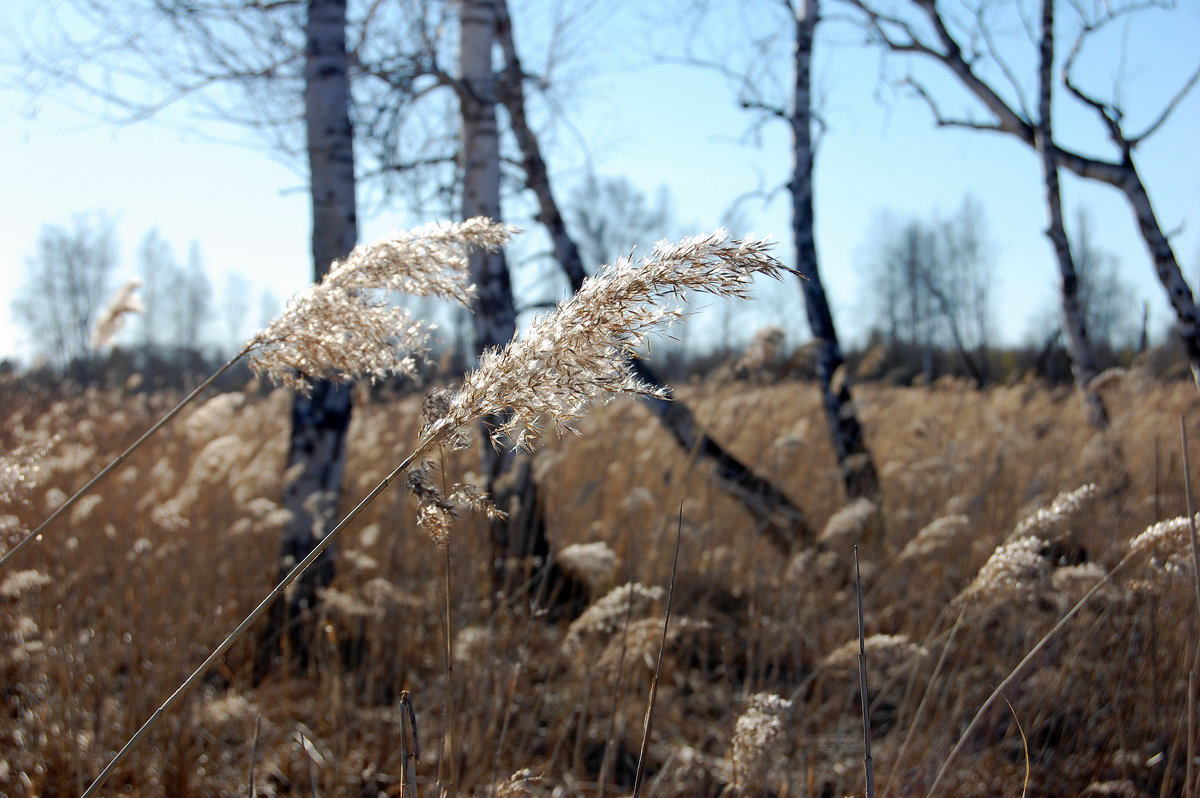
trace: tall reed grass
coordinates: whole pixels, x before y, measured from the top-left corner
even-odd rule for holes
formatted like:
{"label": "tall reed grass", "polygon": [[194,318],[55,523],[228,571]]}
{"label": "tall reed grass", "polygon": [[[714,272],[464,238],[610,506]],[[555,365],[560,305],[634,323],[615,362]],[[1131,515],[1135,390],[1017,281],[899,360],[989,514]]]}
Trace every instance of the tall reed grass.
{"label": "tall reed grass", "polygon": [[[80,794],[191,671],[188,687],[110,774],[104,790],[139,795],[232,795],[259,794],[618,794],[632,790],[649,684],[661,662],[644,794],[839,795],[863,789],[852,543],[861,549],[874,763],[882,795],[951,795],[1019,795],[1029,766],[1029,795],[1185,795],[1196,730],[1188,721],[1196,610],[1181,459],[1172,453],[1179,417],[1196,422],[1195,390],[1148,380],[1136,370],[1109,377],[1102,388],[1114,422],[1103,436],[1090,431],[1070,392],[1024,383],[978,392],[948,383],[913,390],[862,385],[856,398],[883,480],[879,503],[844,506],[815,385],[684,384],[676,390],[716,434],[826,524],[815,543],[782,558],[729,497],[714,492],[643,407],[605,400],[646,390],[622,370],[626,353],[675,311],[653,304],[703,276],[721,291],[745,293],[747,272],[778,270],[761,245],[707,237],[655,249],[648,264],[621,263],[506,349],[488,354],[424,423],[418,395],[360,402],[351,430],[346,495],[377,497],[340,528],[339,574],[319,609],[322,634],[309,665],[253,682],[253,646],[229,632],[280,588],[269,583],[286,511],[277,504],[287,441],[287,394],[254,388],[185,404],[149,445],[128,452],[127,440],[178,404],[177,398],[92,392],[73,397],[36,396],[8,377],[2,385],[3,527],[10,536],[61,509],[41,541],[0,570],[1,792],[8,795]],[[580,432],[543,442],[532,463],[552,539],[566,566],[587,577],[592,606],[573,622],[545,623],[533,583],[496,596],[485,522],[459,506],[477,484],[475,451],[453,449],[457,433],[499,413],[491,434],[506,445],[530,445],[543,429]],[[300,357],[313,377],[383,368],[381,359],[322,360],[270,334],[260,374],[301,386]],[[423,503],[381,489],[434,450],[465,492],[426,478]],[[682,542],[671,627],[663,638],[662,613],[675,533]],[[62,509],[98,464],[124,451],[108,482]],[[454,547],[451,579],[443,579],[444,553],[415,531],[420,516]],[[375,284],[341,288],[352,301],[376,302]],[[417,718],[420,760],[408,744]],[[445,695],[456,716],[438,716]]]}

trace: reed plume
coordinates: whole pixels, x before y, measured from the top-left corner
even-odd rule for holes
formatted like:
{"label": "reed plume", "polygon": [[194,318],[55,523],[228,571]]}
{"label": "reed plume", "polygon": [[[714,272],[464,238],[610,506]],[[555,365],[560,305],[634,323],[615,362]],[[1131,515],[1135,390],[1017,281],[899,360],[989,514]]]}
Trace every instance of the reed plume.
{"label": "reed plume", "polygon": [[305,392],[316,377],[339,381],[411,372],[426,343],[430,326],[413,318],[406,309],[389,306],[384,292],[401,290],[414,295],[443,298],[468,304],[474,295],[465,258],[471,249],[501,247],[513,230],[479,216],[461,223],[430,225],[404,233],[394,233],[371,245],[356,247],[344,261],[334,263],[324,278],[290,301],[282,315],[248,341],[240,351],[193,390],[49,516],[0,557],[1,568],[95,486],[243,357],[248,357],[253,372]]}
{"label": "reed plume", "polygon": [[143,282],[139,279],[135,278],[124,285],[117,292],[98,318],[92,329],[91,342],[93,350],[98,350],[110,344],[124,325],[126,316],[130,314],[140,314],[145,312],[145,306],[137,292]]}
{"label": "reed plume", "polygon": [[[418,445],[296,564],[280,582],[173,692],[106,766],[83,796],[95,795],[113,771],[156,724],[283,593],[393,481],[472,422],[507,412],[509,418],[494,430],[493,441],[506,436],[517,446],[529,446],[545,421],[551,421],[558,432],[568,431],[590,405],[620,396],[651,391],[634,377],[627,361],[651,333],[682,316],[682,309],[657,305],[663,299],[681,300],[685,291],[701,291],[721,296],[747,298],[755,274],[778,277],[785,268],[769,254],[769,243],[755,240],[729,240],[724,230],[672,244],[660,243],[636,266],[628,257],[588,279],[577,293],[554,312],[535,321],[525,336],[500,349],[485,352],[477,369],[467,375],[461,388],[447,398],[447,415],[424,424]],[[292,304],[280,322],[262,333],[262,340],[270,342],[271,355],[259,360],[259,369],[284,381],[294,380],[301,388],[313,373],[306,369],[295,375],[299,356],[309,366],[303,345],[294,345],[285,335],[318,336],[303,320],[322,318],[323,309],[337,307],[335,301],[358,301],[368,316],[381,310],[362,291],[374,287],[368,264],[395,256],[392,249],[369,250],[352,256],[306,295],[308,300]],[[337,377],[344,363],[371,365],[380,354],[347,351],[367,342],[343,332],[331,340],[320,335],[313,347],[335,365],[331,376]],[[427,474],[414,479],[417,495],[432,508],[425,513],[438,543],[453,515]],[[454,503],[475,504],[474,495],[454,497]]]}
{"label": "reed plume", "polygon": [[481,217],[461,223],[433,225],[403,233],[394,233],[369,245],[356,247],[344,261],[335,262],[325,278],[292,300],[280,317],[252,338],[244,350],[255,373],[300,390],[308,390],[314,377],[344,382],[358,378],[414,373],[417,355],[425,354],[431,325],[389,301],[388,292],[448,300],[469,306],[476,294],[467,270],[467,254],[472,248],[495,249],[506,243],[511,230]]}
{"label": "reed plume", "polygon": [[[729,240],[724,230],[674,243],[661,242],[637,264],[625,257],[586,280],[580,290],[552,313],[536,319],[523,337],[482,355],[478,369],[468,374],[460,389],[450,397],[447,413],[426,426],[424,436],[433,438],[484,417],[505,416],[492,430],[495,443],[509,441],[515,448],[528,448],[547,422],[560,434],[570,431],[590,406],[624,395],[663,394],[638,380],[628,363],[652,333],[683,317],[678,303],[689,290],[727,297],[748,298],[754,275],[762,274],[778,278],[785,267],[769,254],[769,243],[752,239]],[[675,300],[675,304],[664,306],[661,300]]]}

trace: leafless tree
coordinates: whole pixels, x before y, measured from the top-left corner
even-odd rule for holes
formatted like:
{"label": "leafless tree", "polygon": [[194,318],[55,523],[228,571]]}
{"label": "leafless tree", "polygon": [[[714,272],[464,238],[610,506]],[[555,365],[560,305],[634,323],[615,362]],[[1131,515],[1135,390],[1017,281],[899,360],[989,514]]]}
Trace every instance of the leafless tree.
{"label": "leafless tree", "polygon": [[934,350],[953,349],[972,378],[981,385],[988,380],[988,356],[991,322],[991,264],[983,214],[978,201],[968,195],[956,213],[947,219],[935,217],[928,222],[913,218],[899,225],[890,214],[880,214],[874,223],[865,260],[879,316],[890,346],[921,354],[926,379],[932,377]]}
{"label": "leafless tree", "polygon": [[1088,334],[1089,326],[1080,303],[1078,270],[1067,238],[1063,216],[1058,164],[1055,159],[1052,117],[1053,69],[1055,41],[1054,16],[1054,0],[1042,0],[1041,25],[1039,47],[1037,124],[1035,130],[1035,144],[1041,163],[1049,223],[1046,232],[1054,250],[1060,273],[1060,289],[1061,323],[1071,360],[1074,379],[1089,423],[1096,429],[1106,429],[1110,420],[1102,398],[1090,384],[1097,374],[1096,361]]}
{"label": "leafless tree", "polygon": [[[765,0],[752,4],[758,13],[747,14],[741,5],[732,16],[748,27],[746,40],[728,54],[713,58],[688,45],[680,59],[686,63],[706,67],[726,76],[735,89],[739,106],[756,115],[755,131],[763,124],[779,121],[787,126],[791,140],[791,167],[785,187],[791,203],[794,269],[799,276],[809,327],[816,344],[816,367],[827,421],[845,489],[850,497],[877,495],[879,482],[852,396],[851,382],[820,270],[815,238],[813,175],[817,147],[814,132],[822,126],[812,82],[812,70],[817,28],[822,16],[821,0]],[[705,0],[690,3],[690,17],[698,22],[710,9],[730,10]],[[788,63],[787,80],[779,64]]]}
{"label": "leafless tree", "polygon": [[61,366],[86,358],[90,351],[90,332],[97,315],[108,298],[111,276],[117,264],[115,224],[111,218],[98,214],[76,216],[70,227],[56,225],[43,227],[37,243],[37,254],[27,261],[27,280],[13,303],[14,315],[32,335],[34,348]]}
{"label": "leafless tree", "polygon": [[[929,106],[937,124],[1006,134],[1037,150],[1039,143],[1037,104],[1028,100],[1029,85],[1035,85],[1042,60],[1039,36],[1024,5],[991,3],[942,5],[926,0],[884,4],[873,0],[843,0],[859,12],[869,39],[890,53],[934,64],[966,90],[986,112],[986,118],[945,114],[931,83],[911,73],[902,80]],[[1164,8],[1163,3],[1130,2],[1065,4],[1074,18],[1075,35],[1059,74],[1063,85],[1074,99],[1097,116],[1116,155],[1110,158],[1094,157],[1064,143],[1062,135],[1044,141],[1044,149],[1058,167],[1087,179],[1109,184],[1121,192],[1132,211],[1159,280],[1174,311],[1178,331],[1195,380],[1200,388],[1200,320],[1190,287],[1184,279],[1167,233],[1159,222],[1134,157],[1136,148],[1163,126],[1186,95],[1200,82],[1200,66],[1180,80],[1178,90],[1138,132],[1132,132],[1126,109],[1117,97],[1106,99],[1083,85],[1074,67],[1095,36],[1113,24],[1137,14]],[[1005,26],[1026,30],[1038,48],[1025,65],[1019,65],[1012,49],[1001,41]],[[1111,51],[1118,64],[1126,55],[1118,50]]]}
{"label": "leafless tree", "polygon": [[568,227],[579,246],[585,265],[593,269],[604,263],[611,263],[617,258],[628,255],[635,249],[667,236],[672,214],[670,195],[663,186],[652,200],[626,177],[607,177],[589,173],[570,193],[567,200]]}
{"label": "leafless tree", "polygon": [[167,286],[177,265],[173,251],[169,244],[160,234],[156,228],[152,228],[143,238],[137,250],[138,267],[142,284],[140,292],[145,310],[141,316],[141,335],[143,347],[149,350],[162,345],[163,325],[168,314],[164,310],[164,300]]}
{"label": "leafless tree", "polygon": [[[313,277],[318,279],[354,246],[357,235],[357,209],[350,85],[352,62],[347,46],[347,0],[277,0],[229,3],[224,0],[137,0],[115,4],[99,0],[71,0],[69,6],[79,16],[58,26],[48,41],[26,49],[25,58],[31,76],[54,85],[67,85],[103,101],[123,122],[149,117],[186,98],[222,121],[247,125],[276,148],[306,163],[312,207]],[[283,501],[292,518],[285,529],[280,562],[283,571],[309,551],[337,509],[345,460],[345,439],[350,417],[350,388],[318,381],[309,395],[296,397],[293,406],[293,427]],[[305,652],[305,630],[291,623],[313,606],[317,589],[333,577],[333,552],[300,580],[286,602],[273,609],[271,641],[285,629],[296,629],[297,651]],[[272,646],[266,646],[259,658],[259,673],[272,657]],[[357,29],[360,44],[370,24],[363,18]]]}
{"label": "leafless tree", "polygon": [[199,351],[204,329],[212,315],[212,288],[201,258],[198,242],[192,242],[189,248],[189,257],[186,266],[176,265],[172,262],[162,281],[159,302],[162,314],[161,322],[166,332],[164,340],[177,351]]}
{"label": "leafless tree", "polygon": [[1096,348],[1115,352],[1134,344],[1139,325],[1136,315],[1140,309],[1133,287],[1122,278],[1120,260],[1111,252],[1106,250],[1097,243],[1092,219],[1087,209],[1081,205],[1076,211],[1074,224],[1068,228],[1068,236],[1077,274],[1077,300],[1091,340]]}
{"label": "leafless tree", "polygon": [[943,275],[940,288],[935,295],[947,324],[954,344],[968,369],[981,385],[989,378],[989,351],[991,347],[993,328],[993,312],[994,264],[991,254],[995,248],[990,238],[982,205],[974,196],[967,194],[956,213],[937,223],[938,241],[943,261]]}
{"label": "leafless tree", "polygon": [[[708,465],[717,483],[742,502],[758,521],[767,536],[784,550],[789,550],[797,537],[803,537],[809,533],[806,515],[782,491],[756,474],[705,432],[685,403],[647,397],[647,405],[680,446]],[[580,289],[586,276],[583,257],[576,239],[569,231],[548,175],[538,139],[527,122],[525,83],[531,78],[521,66],[506,0],[499,0],[499,38],[504,61],[501,95],[513,127],[521,154],[526,186],[538,200],[538,218],[546,227],[554,243],[555,256],[574,292]],[[640,378],[652,385],[663,386],[662,381],[644,361],[635,358],[631,363]],[[611,245],[618,236],[607,234],[595,238],[598,253],[601,245]],[[593,222],[592,229],[602,231],[608,226]]]}

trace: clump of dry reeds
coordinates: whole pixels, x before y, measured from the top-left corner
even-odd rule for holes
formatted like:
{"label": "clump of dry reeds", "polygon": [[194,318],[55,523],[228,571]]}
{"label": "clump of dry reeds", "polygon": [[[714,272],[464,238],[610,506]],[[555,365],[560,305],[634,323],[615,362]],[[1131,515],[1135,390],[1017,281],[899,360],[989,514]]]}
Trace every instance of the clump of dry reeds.
{"label": "clump of dry reeds", "polygon": [[[584,437],[547,442],[534,463],[551,537],[587,579],[596,600],[586,622],[542,624],[527,603],[491,594],[487,529],[468,512],[455,519],[455,579],[443,584],[441,552],[415,531],[419,505],[379,497],[343,535],[338,579],[326,594],[311,667],[254,684],[251,647],[234,644],[206,671],[185,712],[170,712],[116,775],[133,794],[244,794],[251,771],[259,794],[400,794],[399,774],[413,764],[399,747],[412,706],[421,720],[421,775],[448,760],[436,697],[454,696],[456,790],[540,795],[629,794],[653,657],[665,646],[646,793],[669,796],[751,793],[758,789],[833,795],[861,792],[861,740],[856,702],[854,601],[844,551],[801,550],[789,561],[755,536],[737,503],[708,489],[643,408],[622,402],[569,421]],[[974,714],[1048,632],[1058,629],[1003,689],[967,737],[940,784],[947,795],[1021,794],[1028,750],[1031,795],[1180,794],[1186,758],[1190,614],[1195,612],[1178,460],[1153,461],[1145,442],[1172,436],[1179,413],[1194,411],[1194,388],[1125,379],[1104,387],[1129,486],[1071,495],[1080,483],[1077,453],[1092,439],[1070,392],[1026,384],[976,391],[862,385],[856,398],[873,448],[886,468],[881,499],[865,525],[823,524],[845,507],[821,424],[820,392],[809,383],[693,385],[680,390],[714,432],[799,500],[837,548],[864,532],[879,543],[864,563],[875,760],[884,794],[926,794]],[[78,502],[34,567],[14,569],[0,578],[0,679],[9,687],[0,710],[0,793],[80,793],[136,725],[266,592],[284,514],[275,491],[286,448],[286,395],[216,397],[164,432],[160,446],[134,454],[99,501]],[[77,402],[30,395],[2,404],[0,445],[11,449],[60,431],[64,439],[13,489],[19,500],[2,511],[23,529],[88,477],[88,464],[120,452],[123,438],[171,405],[163,395],[137,400],[97,393]],[[386,396],[359,406],[352,431],[346,492],[362,495],[423,438],[418,396]],[[679,616],[662,644],[659,588],[627,589],[605,599],[614,582],[657,586],[667,580],[665,511],[681,493],[688,496]],[[525,413],[508,444],[555,422],[556,406],[510,408],[495,396],[477,405]],[[455,452],[448,429],[435,461],[444,475],[470,469],[472,452]],[[446,604],[459,626],[450,679],[441,665]],[[762,694],[791,707],[756,720],[751,711]],[[473,419],[462,397],[453,412]],[[1055,626],[1084,597],[1069,624]],[[604,403],[603,390],[578,400]],[[446,494],[439,474],[425,481]]]}
{"label": "clump of dry reeds", "polygon": [[[695,289],[725,296],[746,296],[751,278],[758,274],[777,276],[781,268],[761,241],[730,241],[721,233],[659,246],[637,266],[625,259],[586,281],[578,293],[503,349],[485,353],[480,364],[446,400],[446,412],[425,424],[413,451],[307,554],[211,653],[121,748],[84,794],[92,795],[169,710],[188,693],[263,613],[400,473],[457,436],[467,424],[504,413],[507,420],[494,432],[495,439],[509,438],[517,447],[527,447],[543,422],[551,422],[557,431],[569,430],[591,404],[650,390],[635,379],[628,362],[652,331],[681,316],[678,307],[662,307],[657,301]],[[497,246],[508,233],[485,221],[462,224],[440,239],[436,230],[396,238],[356,251],[286,310],[282,317],[250,341],[240,355],[250,355],[253,370],[304,390],[316,376],[339,380],[358,373],[374,375],[409,368],[407,357],[395,355],[394,340],[410,350],[421,345],[419,325],[409,324],[407,313],[389,307],[372,292],[389,287],[465,300],[471,292],[462,280],[444,274],[461,274],[467,246]],[[457,505],[487,509],[491,506],[473,489],[458,485],[450,495],[432,479],[428,463],[410,471],[409,488],[418,498],[420,523],[428,527],[439,545],[445,548]],[[231,435],[216,439],[193,466],[193,485],[224,474],[244,442]],[[183,528],[195,494],[181,494],[160,520]],[[370,607],[352,596],[330,593],[349,617],[370,618]],[[445,560],[445,590],[451,592],[449,556]],[[446,641],[450,640],[451,607],[446,603]],[[447,641],[445,678],[449,683],[451,652]],[[393,278],[399,259],[403,260],[403,278]]]}

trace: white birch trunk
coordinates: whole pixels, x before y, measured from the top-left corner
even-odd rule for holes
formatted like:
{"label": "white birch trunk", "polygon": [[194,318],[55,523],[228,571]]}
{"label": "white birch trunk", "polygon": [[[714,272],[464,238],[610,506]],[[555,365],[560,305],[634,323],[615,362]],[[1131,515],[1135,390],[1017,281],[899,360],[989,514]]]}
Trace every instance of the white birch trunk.
{"label": "white birch trunk", "polygon": [[1098,430],[1108,427],[1108,417],[1101,396],[1089,385],[1098,372],[1077,295],[1078,279],[1063,220],[1058,166],[1054,156],[1052,113],[1052,86],[1054,43],[1054,0],[1043,0],[1039,74],[1039,119],[1035,134],[1036,147],[1041,161],[1049,222],[1046,234],[1053,246],[1060,273],[1060,302],[1063,334],[1071,361],[1074,379],[1089,423]]}
{"label": "white birch trunk", "polygon": [[[495,220],[502,219],[500,199],[500,151],[496,107],[499,98],[493,68],[493,55],[498,21],[496,0],[461,0],[460,64],[462,89],[459,93],[462,121],[463,217],[485,216]],[[470,271],[479,293],[475,316],[476,348],[480,353],[488,347],[502,346],[510,340],[515,330],[515,312],[508,269],[503,251],[472,251],[469,260]]]}
{"label": "white birch trunk", "polygon": [[[792,222],[797,270],[804,278],[801,285],[812,335],[818,341],[817,367],[827,419],[844,484],[850,498],[876,495],[879,490],[878,478],[864,439],[850,391],[849,378],[844,369],[844,361],[819,269],[814,237],[813,177],[814,156],[811,132],[811,65],[815,32],[819,17],[818,0],[804,0],[797,7],[794,54],[794,102],[790,120],[793,134],[793,170],[789,187],[792,198]],[[839,369],[843,372],[838,386],[833,383]]]}
{"label": "white birch trunk", "polygon": [[[312,211],[312,251],[315,282],[326,274],[334,260],[347,256],[357,240],[353,131],[349,116],[348,58],[345,44],[346,0],[309,0],[306,31],[305,104]],[[310,552],[336,519],[346,459],[346,436],[350,419],[350,387],[317,380],[309,396],[297,395],[293,402],[292,431],[286,473],[294,475],[283,488],[283,507],[291,513],[283,534],[280,569],[283,574]],[[334,572],[333,546],[314,567],[297,581],[288,598],[273,606],[267,644],[260,653],[257,669],[260,677],[271,667],[270,660],[277,654],[281,635],[287,634],[302,663],[307,657],[309,631],[305,622],[317,602],[317,590],[331,583]]]}
{"label": "white birch trunk", "polygon": [[[773,484],[759,476],[709,436],[696,420],[690,408],[684,402],[646,397],[644,402],[681,447],[709,465],[711,475],[722,488],[740,501],[757,521],[764,534],[783,551],[790,551],[797,540],[807,540],[811,532],[804,512]],[[498,0],[500,19],[498,34],[505,61],[505,76],[500,93],[521,152],[527,185],[539,201],[537,218],[547,229],[554,243],[555,255],[574,292],[579,290],[586,277],[577,245],[567,230],[551,184],[537,137],[528,124],[523,86],[524,75],[516,48],[506,0]],[[649,384],[669,390],[643,361],[635,359],[631,362],[641,380]]]}

